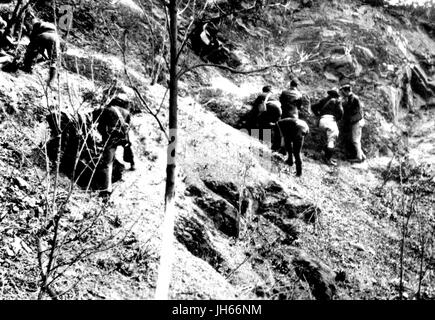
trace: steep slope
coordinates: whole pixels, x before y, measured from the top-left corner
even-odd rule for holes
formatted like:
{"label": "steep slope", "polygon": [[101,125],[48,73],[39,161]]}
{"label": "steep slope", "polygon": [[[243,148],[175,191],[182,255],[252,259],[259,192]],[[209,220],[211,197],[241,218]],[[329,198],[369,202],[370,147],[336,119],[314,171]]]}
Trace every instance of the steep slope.
{"label": "steep slope", "polygon": [[[277,6],[266,9],[263,18],[255,21],[248,15],[234,18],[232,27],[221,25],[222,31],[236,46],[235,51],[243,60],[245,69],[290,58],[297,59],[301,51],[322,57],[335,54],[339,61],[330,58],[284,71],[279,69],[253,76],[237,75],[211,68],[198,69],[182,78],[180,103],[180,153],[177,191],[176,252],[171,284],[171,297],[183,299],[312,299],[392,299],[397,297],[400,231],[392,216],[379,214],[374,192],[383,182],[382,172],[390,162],[388,142],[407,129],[411,134],[408,146],[417,161],[432,161],[433,149],[433,125],[424,116],[415,137],[407,125],[413,125],[424,101],[415,84],[406,86],[403,74],[412,74],[412,65],[403,65],[404,57],[416,64],[424,57],[435,53],[433,40],[422,30],[412,24],[406,25],[384,11],[350,1],[316,1],[313,8],[284,8]],[[35,75],[1,73],[1,98],[4,111],[1,126],[2,195],[0,258],[3,298],[37,298],[39,278],[35,229],[42,218],[47,174],[43,156],[47,130],[44,118],[49,106],[60,104],[61,108],[84,109],[91,107],[82,101],[83,94],[93,89],[97,91],[115,77],[129,84],[123,75],[122,57],[106,43],[113,40],[107,33],[93,37],[83,28],[77,29],[86,40],[72,39],[65,53],[59,88],[46,97],[38,80],[45,76],[45,66],[38,67]],[[166,157],[165,138],[154,118],[146,113],[135,115],[133,126],[133,146],[139,160],[136,172],[126,172],[122,181],[118,182],[109,206],[102,204],[93,194],[76,189],[68,205],[69,210],[63,220],[66,230],[92,217],[100,208],[104,208],[101,218],[87,238],[86,243],[99,243],[106,239],[106,234],[115,234],[119,239],[114,246],[85,257],[72,266],[55,285],[55,290],[63,291],[80,280],[64,297],[72,299],[151,299],[155,288],[163,209]],[[304,89],[314,101],[330,86],[351,81],[366,105],[369,125],[364,133],[364,146],[371,158],[364,164],[351,165],[342,160],[336,168],[327,167],[318,160],[316,131],[307,143],[303,176],[298,179],[280,157],[271,153],[268,146],[238,130],[238,116],[249,108],[246,104],[266,81],[284,89],[290,71],[301,79]],[[149,105],[157,109],[167,93],[162,85],[149,85],[151,80],[139,56],[130,53],[129,72],[144,94]],[[414,294],[417,268],[414,263],[415,252],[405,263],[407,271],[406,286],[410,297]],[[429,272],[425,285],[428,297],[434,297],[434,275]],[[80,244],[60,253],[61,257],[72,256],[80,251]],[[158,116],[167,125],[167,100]],[[403,94],[406,90],[414,98],[403,108]],[[187,63],[200,61],[191,53],[187,53]],[[68,191],[68,180],[62,176],[60,187]],[[152,13],[162,18],[157,6]],[[43,239],[49,244],[50,234]]]}

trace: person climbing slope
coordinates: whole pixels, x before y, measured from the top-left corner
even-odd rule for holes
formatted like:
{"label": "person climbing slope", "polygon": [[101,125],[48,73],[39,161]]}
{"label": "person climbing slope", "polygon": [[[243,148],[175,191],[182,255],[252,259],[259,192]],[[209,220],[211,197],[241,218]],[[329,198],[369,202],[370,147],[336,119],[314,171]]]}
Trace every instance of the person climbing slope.
{"label": "person climbing slope", "polygon": [[281,104],[272,97],[272,87],[269,85],[267,85],[262,88],[262,92],[255,100],[251,111],[250,128],[269,128],[273,126],[280,118],[282,113],[281,108]]}
{"label": "person climbing slope", "polygon": [[31,26],[30,42],[25,53],[23,67],[23,71],[31,73],[37,57],[39,53],[45,58],[50,61],[49,79],[48,79],[47,83],[50,87],[57,73],[57,63],[60,51],[60,43],[56,28],[54,24],[40,20],[34,15],[30,14],[32,28]]}
{"label": "person climbing slope", "polygon": [[125,95],[119,95],[111,100],[109,104],[105,107],[94,110],[92,114],[93,123],[97,123],[97,131],[101,134],[104,147],[99,166],[102,178],[102,188],[100,194],[102,196],[109,196],[112,192],[112,176],[113,164],[116,152],[118,146],[122,146],[124,149],[123,161],[130,163],[130,170],[135,170],[135,164],[134,157],[129,136],[129,132],[131,117],[129,110],[129,101]]}
{"label": "person climbing slope", "polygon": [[278,121],[278,126],[284,143],[285,149],[287,153],[287,158],[286,163],[291,166],[293,165],[293,155],[295,160],[296,168],[296,175],[301,177],[302,173],[302,162],[301,153],[304,141],[305,136],[309,133],[309,128],[306,122],[303,120],[295,118],[286,118]]}
{"label": "person climbing slope", "polygon": [[279,99],[282,107],[282,119],[278,121],[279,137],[281,147],[284,147],[287,154],[287,158],[286,163],[291,166],[293,165],[293,157],[295,158],[296,170],[296,176],[302,176],[302,163],[301,152],[303,145],[305,136],[309,133],[309,125],[303,120],[299,119],[299,109],[302,104],[302,94],[298,88],[298,81],[294,78],[290,83],[290,89],[282,91]]}
{"label": "person climbing slope", "polygon": [[299,83],[296,79],[292,79],[290,83],[290,88],[282,91],[280,98],[281,105],[282,109],[282,119],[289,118],[299,118],[299,110],[302,104],[302,94],[298,87]]}

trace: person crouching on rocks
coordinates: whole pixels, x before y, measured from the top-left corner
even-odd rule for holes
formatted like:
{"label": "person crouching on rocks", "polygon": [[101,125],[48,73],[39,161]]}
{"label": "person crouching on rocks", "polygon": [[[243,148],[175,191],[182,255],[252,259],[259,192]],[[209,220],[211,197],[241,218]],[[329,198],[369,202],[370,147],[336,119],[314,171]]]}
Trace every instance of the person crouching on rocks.
{"label": "person crouching on rocks", "polygon": [[39,53],[50,62],[49,78],[47,83],[50,87],[57,74],[57,63],[60,51],[60,43],[55,24],[43,21],[32,15],[30,15],[32,28],[31,26],[30,42],[25,53],[23,71],[31,73],[37,57]]}
{"label": "person crouching on rocks", "polygon": [[333,159],[334,150],[339,133],[337,122],[343,117],[343,109],[341,103],[339,94],[338,89],[334,88],[327,92],[329,96],[325,99],[323,99],[318,103],[312,106],[312,110],[314,114],[320,118],[318,126],[325,133],[326,137],[326,145],[324,150],[325,154],[325,162],[329,165],[336,165],[337,163],[335,159]]}

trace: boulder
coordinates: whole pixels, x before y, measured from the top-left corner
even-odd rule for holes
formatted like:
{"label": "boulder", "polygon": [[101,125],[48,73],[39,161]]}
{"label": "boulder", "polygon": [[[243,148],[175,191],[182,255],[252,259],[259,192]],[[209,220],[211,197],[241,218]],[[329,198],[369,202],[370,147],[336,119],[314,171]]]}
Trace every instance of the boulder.
{"label": "boulder", "polygon": [[257,213],[264,215],[264,217],[279,227],[281,230],[290,235],[297,234],[293,224],[290,220],[293,219],[300,219],[307,223],[315,223],[317,216],[321,211],[321,209],[301,198],[297,196],[288,194],[280,185],[273,181],[272,181],[264,187],[264,193],[262,199],[259,201]]}
{"label": "boulder", "polygon": [[313,296],[318,300],[332,300],[336,292],[335,280],[336,274],[333,270],[324,263],[317,259],[301,251],[297,255],[292,261],[296,274],[302,281],[306,281],[309,285]]}
{"label": "boulder", "polygon": [[300,3],[302,7],[311,8],[313,5],[313,0],[301,0]]}
{"label": "boulder", "polygon": [[217,195],[205,188],[202,188],[194,185],[190,185],[187,190],[194,198],[195,203],[213,222],[217,229],[229,237],[238,237],[239,231],[239,212],[230,202]]}
{"label": "boulder", "polygon": [[411,85],[412,89],[424,99],[428,99],[434,95],[434,91],[432,90],[433,86],[433,84],[429,82],[424,72],[420,67],[415,65],[411,69],[412,73],[411,78]]}
{"label": "boulder", "polygon": [[189,216],[187,217],[179,215],[175,225],[175,235],[177,240],[185,246],[187,250],[195,256],[209,263],[214,269],[218,270],[224,263],[224,259],[214,246],[209,234],[204,227],[204,223],[199,220],[197,216]]}
{"label": "boulder", "polygon": [[360,73],[362,68],[356,60],[348,53],[341,54],[343,53],[334,52],[331,56],[328,62],[326,63],[324,71],[332,74],[340,78],[344,77],[348,77],[354,75],[358,76]]}
{"label": "boulder", "polygon": [[426,108],[435,108],[435,97],[433,97],[429,99],[426,104]]}
{"label": "boulder", "polygon": [[121,12],[124,14],[129,15],[140,17],[144,14],[143,10],[132,0],[112,0],[110,4],[111,8],[112,9],[116,9],[118,13]]}
{"label": "boulder", "polygon": [[204,180],[204,183],[210,190],[219,195],[228,201],[235,206],[238,206],[239,198],[239,194],[237,186],[232,182],[220,182],[212,180]]}
{"label": "boulder", "polygon": [[338,83],[340,79],[334,74],[330,72],[325,71],[324,74],[325,78],[329,81]]}
{"label": "boulder", "polygon": [[229,125],[237,129],[243,128],[247,120],[247,116],[252,107],[241,103],[237,103],[233,100],[226,98],[213,98],[203,105],[206,109],[216,114],[219,119]]}
{"label": "boulder", "polygon": [[362,46],[356,45],[355,44],[354,51],[357,60],[360,64],[364,66],[368,66],[373,65],[376,61],[375,57],[372,51],[368,48]]}

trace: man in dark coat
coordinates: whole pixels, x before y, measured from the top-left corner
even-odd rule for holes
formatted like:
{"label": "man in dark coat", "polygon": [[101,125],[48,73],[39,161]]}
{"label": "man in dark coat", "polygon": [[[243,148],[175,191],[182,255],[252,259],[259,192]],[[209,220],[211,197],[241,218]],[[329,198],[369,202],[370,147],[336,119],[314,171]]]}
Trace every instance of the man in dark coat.
{"label": "man in dark coat", "polygon": [[298,88],[298,81],[294,79],[290,83],[290,88],[287,90],[283,90],[281,94],[279,99],[281,104],[282,112],[282,119],[289,118],[299,118],[299,110],[302,104],[302,94]]}
{"label": "man in dark coat", "polygon": [[296,175],[301,177],[302,173],[302,165],[301,152],[303,145],[305,136],[309,133],[309,128],[306,122],[300,119],[294,118],[286,118],[278,121],[278,126],[284,141],[284,145],[287,153],[287,157],[286,163],[291,166],[293,165],[293,156],[294,156],[296,167]]}
{"label": "man in dark coat", "polygon": [[262,88],[262,92],[255,100],[250,115],[249,126],[252,128],[269,128],[273,126],[280,118],[282,112],[280,103],[272,98],[272,87],[269,85],[267,85]]}
{"label": "man in dark coat", "polygon": [[[280,102],[275,100],[272,95],[272,88],[269,84],[262,88],[262,92],[255,100],[252,108],[248,116],[248,121],[247,125],[248,129],[259,128],[259,138],[261,141],[267,137],[272,139],[272,150],[278,150],[280,146],[280,135],[276,124],[281,117],[282,111]],[[270,134],[265,134],[264,130],[270,130]]]}
{"label": "man in dark coat", "polygon": [[343,107],[344,113],[343,118],[344,126],[349,132],[346,137],[347,147],[349,149],[354,149],[352,150],[348,150],[350,157],[349,162],[360,162],[365,161],[366,157],[361,147],[362,128],[363,128],[365,124],[363,108],[362,104],[358,96],[353,93],[350,85],[345,85],[340,88],[340,91],[343,97]]}
{"label": "man in dark coat", "polygon": [[116,97],[105,107],[97,109],[92,112],[92,118],[94,123],[97,123],[97,129],[102,137],[104,148],[101,158],[99,168],[102,174],[103,183],[101,193],[102,196],[110,195],[112,191],[112,177],[113,163],[115,159],[116,150],[118,146],[122,146],[124,149],[124,153],[123,160],[131,165],[130,169],[134,171],[135,167],[134,158],[129,137],[129,130],[131,119],[130,111],[128,111],[129,105],[127,98],[121,97]]}
{"label": "man in dark coat", "polygon": [[56,30],[56,26],[51,23],[42,21],[36,18],[32,18],[32,30],[30,36],[30,42],[27,48],[26,54],[25,54],[23,70],[31,73],[34,63],[39,53],[50,61],[50,67],[48,85],[51,86],[52,82],[56,76],[57,72],[57,67],[56,65],[58,60],[60,49],[60,44],[59,37]]}
{"label": "man in dark coat", "polygon": [[293,79],[290,84],[290,89],[282,92],[279,99],[281,103],[282,111],[282,119],[278,121],[279,133],[282,147],[284,145],[287,155],[286,163],[291,166],[293,165],[293,157],[294,155],[296,166],[296,176],[302,176],[302,165],[301,152],[305,137],[309,132],[309,128],[307,124],[304,120],[299,119],[299,109],[302,104],[302,94],[299,90],[297,80]]}

